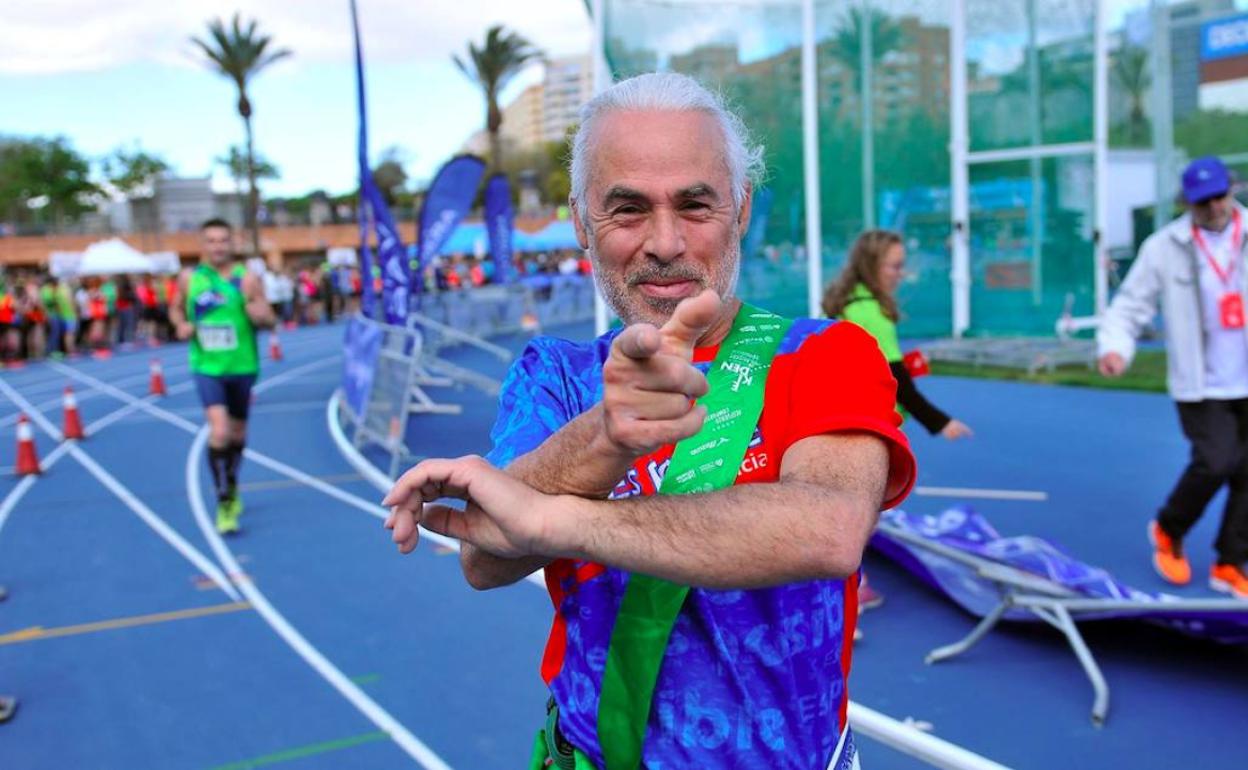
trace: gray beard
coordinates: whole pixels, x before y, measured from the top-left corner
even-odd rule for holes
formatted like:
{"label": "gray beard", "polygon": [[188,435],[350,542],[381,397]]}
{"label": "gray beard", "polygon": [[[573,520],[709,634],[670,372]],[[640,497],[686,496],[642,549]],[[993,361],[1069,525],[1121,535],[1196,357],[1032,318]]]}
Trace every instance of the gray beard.
{"label": "gray beard", "polygon": [[[677,298],[652,298],[630,293],[628,285],[611,284],[606,281],[596,249],[595,242],[591,235],[587,252],[593,266],[593,275],[597,291],[615,315],[622,319],[627,325],[648,319],[638,317],[630,311],[630,303],[641,302],[665,319],[670,318],[681,299]],[[633,276],[630,280],[635,283],[659,277],[697,280],[718,293],[722,302],[726,302],[735,296],[741,266],[740,243],[734,226],[732,244],[724,258],[732,260],[732,268],[728,273],[723,286],[712,285],[715,275],[709,276],[712,280],[708,283],[705,276],[690,273],[678,266],[667,269],[649,269]]]}

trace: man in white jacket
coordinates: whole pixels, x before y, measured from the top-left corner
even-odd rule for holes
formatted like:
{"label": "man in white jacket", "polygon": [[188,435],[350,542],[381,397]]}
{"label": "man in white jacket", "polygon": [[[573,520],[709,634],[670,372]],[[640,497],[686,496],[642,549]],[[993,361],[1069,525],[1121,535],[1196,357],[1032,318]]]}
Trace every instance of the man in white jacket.
{"label": "man in white jacket", "polygon": [[1217,559],[1210,572],[1210,586],[1238,598],[1248,599],[1248,421],[1248,331],[1245,327],[1245,211],[1232,198],[1230,173],[1216,157],[1194,160],[1183,173],[1183,194],[1190,210],[1145,241],[1136,261],[1108,309],[1097,334],[1100,372],[1105,376],[1118,377],[1130,366],[1139,334],[1155,315],[1159,301],[1165,321],[1169,393],[1176,402],[1182,429],[1191,444],[1191,460],[1148,531],[1154,548],[1153,563],[1161,577],[1178,586],[1191,581],[1191,568],[1181,546],[1184,537],[1201,516],[1208,502],[1223,485],[1229,486],[1229,495],[1216,542]]}

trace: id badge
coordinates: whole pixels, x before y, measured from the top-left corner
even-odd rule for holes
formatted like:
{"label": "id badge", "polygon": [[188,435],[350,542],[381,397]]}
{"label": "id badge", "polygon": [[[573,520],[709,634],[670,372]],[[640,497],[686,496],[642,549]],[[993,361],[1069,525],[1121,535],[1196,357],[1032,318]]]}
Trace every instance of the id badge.
{"label": "id badge", "polygon": [[1245,322],[1243,296],[1238,292],[1223,294],[1219,303],[1221,324],[1224,329],[1240,329],[1244,327]]}

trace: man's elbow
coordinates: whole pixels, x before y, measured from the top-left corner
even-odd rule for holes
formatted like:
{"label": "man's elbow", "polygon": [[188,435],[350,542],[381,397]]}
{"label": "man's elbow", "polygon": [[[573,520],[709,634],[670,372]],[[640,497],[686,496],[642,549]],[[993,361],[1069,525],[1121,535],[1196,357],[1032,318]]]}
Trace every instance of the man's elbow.
{"label": "man's elbow", "polygon": [[842,531],[828,534],[826,538],[812,538],[812,542],[818,542],[822,544],[811,555],[814,561],[813,569],[817,571],[819,577],[826,579],[844,579],[856,573],[861,567],[863,555],[874,527],[877,514],[872,510],[863,514],[863,521],[869,521],[871,526],[860,532]]}
{"label": "man's elbow", "polygon": [[479,591],[484,591],[510,584],[500,580],[498,575],[492,570],[487,569],[480,558],[473,555],[465,554],[461,556],[461,570],[465,580],[472,589]]}
{"label": "man's elbow", "polygon": [[844,544],[826,549],[815,566],[819,578],[837,580],[843,580],[856,573],[861,565],[864,545],[856,547]]}
{"label": "man's elbow", "polygon": [[460,555],[461,571],[468,585],[475,590],[484,591],[511,585],[524,578],[526,574],[517,574],[518,570],[511,564],[501,563],[499,559],[469,546],[464,546]]}

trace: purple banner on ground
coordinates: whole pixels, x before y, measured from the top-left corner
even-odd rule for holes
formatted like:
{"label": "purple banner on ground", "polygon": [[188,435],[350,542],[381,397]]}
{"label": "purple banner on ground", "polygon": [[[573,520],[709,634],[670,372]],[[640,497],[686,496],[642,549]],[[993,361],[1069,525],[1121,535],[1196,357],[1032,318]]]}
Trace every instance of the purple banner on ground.
{"label": "purple banner on ground", "polygon": [[[1182,610],[1183,597],[1140,591],[1120,582],[1103,569],[1081,562],[1048,540],[1035,536],[1002,537],[985,518],[967,507],[955,507],[937,516],[912,515],[896,509],[882,513],[881,525],[872,538],[872,546],[942,592],[966,610],[982,617],[1001,603],[1000,586],[980,576],[973,568],[889,534],[888,527],[975,557],[1011,567],[1059,585],[1083,598],[1110,600],[1123,603],[1124,607],[1077,613],[1080,619],[1135,619],[1160,623],[1191,635],[1234,644],[1248,643],[1248,603],[1243,603],[1243,610]],[[1004,617],[1014,620],[1039,621],[1035,615],[1025,609],[1011,608]]]}
{"label": "purple banner on ground", "polygon": [[418,291],[423,285],[423,278],[425,269],[471,208],[485,170],[485,161],[474,155],[460,155],[446,162],[438,172],[425,194],[419,218],[417,274],[412,282]]}
{"label": "purple banner on ground", "polygon": [[510,282],[513,276],[512,264],[514,215],[509,184],[505,174],[499,173],[492,176],[487,183],[484,196],[485,220],[489,239],[490,251],[495,267],[494,282],[501,284]]}

